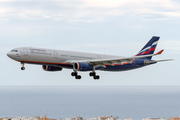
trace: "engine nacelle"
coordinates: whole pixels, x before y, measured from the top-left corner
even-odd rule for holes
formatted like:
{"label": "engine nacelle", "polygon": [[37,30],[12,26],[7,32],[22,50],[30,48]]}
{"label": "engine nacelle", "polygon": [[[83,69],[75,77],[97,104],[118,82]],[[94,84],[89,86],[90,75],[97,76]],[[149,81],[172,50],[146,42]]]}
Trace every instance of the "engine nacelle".
{"label": "engine nacelle", "polygon": [[93,65],[89,64],[90,63],[76,62],[78,63],[74,63],[73,68],[74,70],[79,71],[92,71],[93,69]]}
{"label": "engine nacelle", "polygon": [[44,65],[42,66],[43,70],[48,71],[62,71],[62,68],[60,67],[52,66]]}

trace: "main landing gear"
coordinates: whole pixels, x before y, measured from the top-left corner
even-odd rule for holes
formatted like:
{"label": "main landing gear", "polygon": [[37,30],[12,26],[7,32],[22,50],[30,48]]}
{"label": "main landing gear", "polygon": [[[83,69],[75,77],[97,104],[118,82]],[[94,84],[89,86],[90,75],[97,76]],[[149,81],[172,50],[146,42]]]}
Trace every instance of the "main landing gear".
{"label": "main landing gear", "polygon": [[24,63],[21,63],[22,67],[21,66],[21,70],[25,70]]}
{"label": "main landing gear", "polygon": [[[97,73],[95,72],[90,72],[89,75],[90,76],[94,78],[95,80],[99,80],[100,78],[100,76],[95,74]],[[77,71],[75,71],[71,73],[71,76],[75,76],[76,79],[81,79],[81,75],[78,75]]]}
{"label": "main landing gear", "polygon": [[98,75],[96,75],[96,72],[90,72],[89,74],[92,78],[92,75],[94,79],[97,80],[101,77]]}
{"label": "main landing gear", "polygon": [[75,76],[76,79],[81,79],[81,76],[77,74],[79,73],[75,72],[77,71],[71,73],[72,76]]}
{"label": "main landing gear", "polygon": [[[100,76],[95,74],[97,73],[95,72],[91,72],[88,74],[96,80],[100,79]],[[77,75],[79,74],[75,71],[71,73],[71,76],[75,76],[76,79],[81,79],[81,75]]]}

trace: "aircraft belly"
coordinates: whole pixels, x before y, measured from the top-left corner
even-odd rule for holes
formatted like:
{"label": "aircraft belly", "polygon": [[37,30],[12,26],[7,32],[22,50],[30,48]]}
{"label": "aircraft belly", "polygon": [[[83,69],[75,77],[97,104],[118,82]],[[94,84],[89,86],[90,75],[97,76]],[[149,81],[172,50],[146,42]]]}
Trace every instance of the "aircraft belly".
{"label": "aircraft belly", "polygon": [[124,71],[134,69],[136,69],[144,66],[134,66],[131,64],[127,64],[125,65],[121,65],[109,66],[105,66],[107,67],[103,70],[106,71]]}
{"label": "aircraft belly", "polygon": [[60,64],[58,65],[57,66],[68,69],[73,69],[73,65],[69,64],[70,65],[66,64],[66,65],[61,64],[60,66]]}

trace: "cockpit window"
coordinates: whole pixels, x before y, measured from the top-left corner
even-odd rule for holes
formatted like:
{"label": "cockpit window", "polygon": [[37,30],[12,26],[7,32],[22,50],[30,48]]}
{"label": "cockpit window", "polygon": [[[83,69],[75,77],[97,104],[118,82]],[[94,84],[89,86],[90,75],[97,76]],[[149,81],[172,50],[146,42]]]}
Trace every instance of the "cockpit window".
{"label": "cockpit window", "polygon": [[11,50],[11,52],[18,52],[18,50]]}

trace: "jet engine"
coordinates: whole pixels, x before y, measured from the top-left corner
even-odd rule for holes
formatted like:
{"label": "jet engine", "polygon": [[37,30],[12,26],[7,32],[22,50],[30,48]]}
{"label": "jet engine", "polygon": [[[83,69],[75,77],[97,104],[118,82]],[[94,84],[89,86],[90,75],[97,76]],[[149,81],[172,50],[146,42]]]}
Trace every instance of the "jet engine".
{"label": "jet engine", "polygon": [[89,64],[90,63],[77,62],[78,63],[74,63],[73,68],[75,71],[92,71],[93,69],[93,65]]}
{"label": "jet engine", "polygon": [[43,70],[48,71],[62,71],[62,68],[60,67],[52,66],[46,65],[44,65],[42,66]]}

